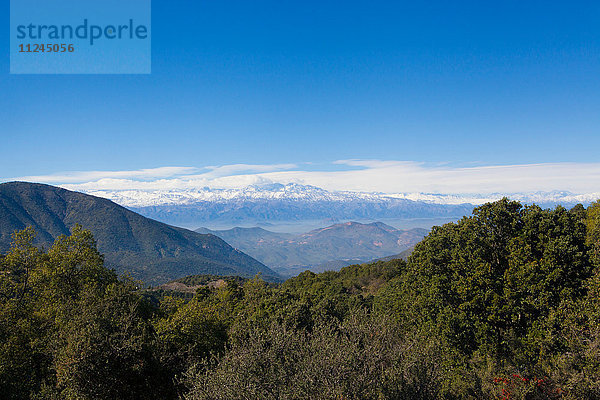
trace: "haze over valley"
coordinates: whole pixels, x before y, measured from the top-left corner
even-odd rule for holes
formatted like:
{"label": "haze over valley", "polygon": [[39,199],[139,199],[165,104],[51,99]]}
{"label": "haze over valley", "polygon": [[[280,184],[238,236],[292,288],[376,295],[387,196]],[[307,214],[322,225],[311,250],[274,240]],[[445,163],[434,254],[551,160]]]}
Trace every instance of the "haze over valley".
{"label": "haze over valley", "polygon": [[305,270],[320,272],[328,270],[338,270],[342,267],[354,264],[358,264],[401,253],[421,241],[428,231],[419,227],[409,230],[399,230],[381,222],[366,224],[346,222],[300,234],[275,233],[261,228],[235,228],[228,230],[217,231],[201,228],[195,232],[215,234],[233,246],[245,252],[285,277],[293,276]]}

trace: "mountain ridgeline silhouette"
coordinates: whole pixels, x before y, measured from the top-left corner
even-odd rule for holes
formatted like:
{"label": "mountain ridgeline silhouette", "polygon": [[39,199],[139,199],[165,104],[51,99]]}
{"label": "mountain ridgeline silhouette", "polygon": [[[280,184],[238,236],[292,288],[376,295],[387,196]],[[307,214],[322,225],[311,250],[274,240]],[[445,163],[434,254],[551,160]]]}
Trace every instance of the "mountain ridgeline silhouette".
{"label": "mountain ridgeline silhouette", "polygon": [[12,232],[31,226],[37,233],[36,244],[48,248],[58,236],[69,234],[72,227],[78,224],[92,232],[96,240],[99,251],[105,255],[106,264],[120,273],[126,273],[149,284],[159,284],[175,279],[195,274],[235,275],[250,277],[260,273],[265,280],[278,280],[279,276],[267,267],[246,254],[229,246],[225,241],[211,234],[201,234],[162,223],[142,216],[106,199],[92,196],[47,185],[21,182],[0,183],[0,253],[9,250]]}

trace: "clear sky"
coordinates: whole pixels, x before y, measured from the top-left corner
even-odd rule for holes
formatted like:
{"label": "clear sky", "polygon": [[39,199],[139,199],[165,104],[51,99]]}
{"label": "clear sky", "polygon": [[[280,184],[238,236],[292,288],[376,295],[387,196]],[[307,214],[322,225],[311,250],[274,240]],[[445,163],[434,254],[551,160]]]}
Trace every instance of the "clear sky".
{"label": "clear sky", "polygon": [[596,1],[300,1],[154,0],[152,4],[152,74],[95,76],[9,75],[8,1],[3,0],[1,39],[3,53],[0,59],[0,179],[72,171],[133,170],[171,166],[200,167],[216,165],[310,163],[330,169],[332,161],[353,159],[445,163],[453,166],[552,163],[600,163],[600,2]]}

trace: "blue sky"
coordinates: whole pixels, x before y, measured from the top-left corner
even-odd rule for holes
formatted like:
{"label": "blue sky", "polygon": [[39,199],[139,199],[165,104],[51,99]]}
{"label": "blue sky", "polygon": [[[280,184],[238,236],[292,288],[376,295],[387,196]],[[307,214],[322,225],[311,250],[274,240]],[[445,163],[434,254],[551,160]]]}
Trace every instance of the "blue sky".
{"label": "blue sky", "polygon": [[554,163],[598,163],[600,143],[600,3],[536,1],[469,2],[287,1],[152,1],[152,75],[91,76],[9,75],[8,1],[4,1],[0,85],[0,179],[44,175],[67,171],[127,171],[171,166],[198,167],[239,164],[302,164],[304,169],[348,168],[347,164],[331,162],[351,159],[408,161],[436,165],[467,166]]}

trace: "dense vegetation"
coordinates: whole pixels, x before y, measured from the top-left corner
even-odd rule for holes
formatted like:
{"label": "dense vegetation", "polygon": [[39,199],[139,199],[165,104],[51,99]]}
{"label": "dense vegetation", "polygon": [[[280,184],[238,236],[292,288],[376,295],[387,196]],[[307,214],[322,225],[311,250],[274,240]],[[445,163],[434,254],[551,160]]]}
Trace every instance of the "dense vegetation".
{"label": "dense vegetation", "polygon": [[[318,274],[306,272],[277,286],[267,284],[258,277],[249,281],[230,279],[226,285],[199,287],[192,299],[144,290],[131,280],[121,280],[105,267],[90,233],[77,227],[70,236],[61,236],[47,252],[32,246],[34,232],[30,229],[14,234],[12,248],[0,260],[0,394],[8,399],[479,399],[600,399],[600,201],[586,208],[544,210],[505,199],[476,208],[472,217],[436,228],[415,249],[408,262],[400,260],[348,267],[341,271]],[[204,284],[208,277],[186,279],[188,284]]]}

